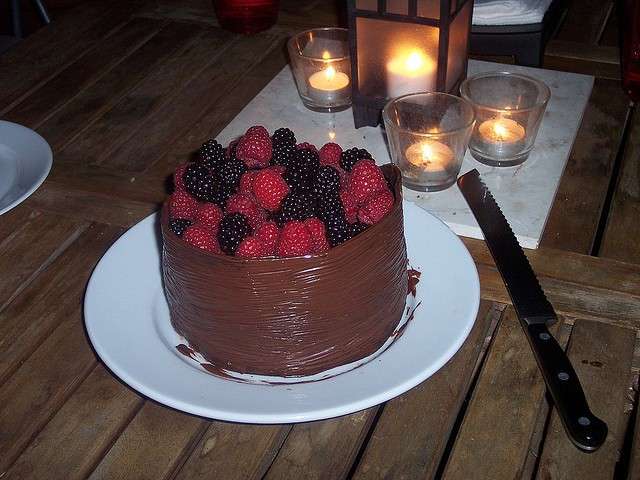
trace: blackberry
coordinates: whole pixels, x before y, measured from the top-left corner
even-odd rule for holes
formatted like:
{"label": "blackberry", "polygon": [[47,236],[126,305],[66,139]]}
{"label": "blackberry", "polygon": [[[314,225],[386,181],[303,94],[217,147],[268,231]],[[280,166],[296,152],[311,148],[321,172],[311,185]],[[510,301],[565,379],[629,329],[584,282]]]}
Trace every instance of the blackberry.
{"label": "blackberry", "polygon": [[337,215],[328,218],[324,221],[328,240],[331,246],[334,247],[350,239],[350,227],[343,214],[342,216]]}
{"label": "blackberry", "polygon": [[239,184],[241,176],[247,171],[246,165],[241,161],[235,158],[231,158],[224,163],[220,168],[218,174],[221,182],[235,192]]}
{"label": "blackberry", "polygon": [[294,154],[293,158],[290,163],[290,165],[299,167],[304,169],[314,176],[316,175],[320,165],[319,155],[318,152],[311,149],[297,149]]}
{"label": "blackberry", "polygon": [[209,190],[206,201],[213,203],[217,205],[224,210],[226,205],[227,200],[235,193],[236,189],[229,186],[223,183],[217,183],[213,184]]}
{"label": "blackberry", "polygon": [[287,144],[295,146],[297,142],[294,133],[290,129],[286,128],[279,128],[273,133],[272,137],[272,141],[274,145],[279,144]]}
{"label": "blackberry", "polygon": [[366,229],[370,226],[366,224],[361,222],[355,222],[355,223],[349,225],[350,231],[350,237],[354,238],[353,237],[366,230]]}
{"label": "blackberry", "polygon": [[284,143],[280,143],[278,144],[274,143],[272,150],[272,157],[270,161],[270,165],[282,165],[286,167],[290,164],[291,160],[295,156],[296,149],[294,144]]}
{"label": "blackberry", "polygon": [[365,149],[359,149],[355,147],[344,151],[341,154],[340,164],[343,169],[350,172],[352,168],[358,160],[365,159],[372,159],[371,154]]}
{"label": "blackberry", "polygon": [[316,209],[318,218],[323,221],[326,221],[331,218],[338,217],[345,217],[345,212],[342,203],[338,194],[336,194],[317,198],[317,207]]}
{"label": "blackberry", "polygon": [[203,165],[198,163],[192,163],[187,167],[183,176],[183,181],[187,192],[197,199],[203,201],[211,201],[210,198],[211,193],[216,183],[214,178],[210,173],[209,169]]}
{"label": "blackberry", "polygon": [[225,254],[233,255],[241,242],[245,238],[252,233],[252,229],[249,224],[246,216],[240,213],[233,213],[224,216],[220,223],[218,233],[217,235],[220,247]]}
{"label": "blackberry", "polygon": [[187,219],[176,218],[169,221],[169,226],[176,236],[180,237],[189,226],[193,225],[191,221]]}
{"label": "blackberry", "polygon": [[317,197],[334,196],[338,194],[340,186],[340,177],[338,171],[332,167],[327,165],[319,168],[317,176],[314,183],[314,193]]}
{"label": "blackberry", "polygon": [[293,192],[298,193],[311,193],[313,189],[313,176],[309,170],[305,167],[297,164],[290,164],[283,175],[285,181]]}
{"label": "blackberry", "polygon": [[200,163],[210,170],[217,170],[225,161],[225,152],[223,147],[215,139],[211,139],[202,145],[198,152]]}
{"label": "blackberry", "polygon": [[293,220],[299,220],[301,221],[315,216],[315,201],[312,195],[308,194],[299,194],[291,192],[283,199],[280,210],[274,214],[274,219],[281,228],[286,222]]}

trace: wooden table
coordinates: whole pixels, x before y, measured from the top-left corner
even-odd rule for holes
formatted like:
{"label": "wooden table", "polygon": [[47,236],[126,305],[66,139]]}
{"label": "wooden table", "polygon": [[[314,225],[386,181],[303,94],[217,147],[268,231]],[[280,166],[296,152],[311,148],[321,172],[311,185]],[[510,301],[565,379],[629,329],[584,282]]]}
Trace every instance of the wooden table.
{"label": "wooden table", "polygon": [[[545,395],[545,387],[492,260],[482,241],[464,240],[480,271],[483,301],[471,337],[449,363],[429,380],[386,404],[340,418],[306,424],[259,426],[212,421],[178,412],[141,397],[110,374],[93,353],[84,331],[81,306],[86,282],[96,262],[122,232],[156,209],[164,196],[164,178],[207,138],[215,136],[286,63],[282,45],[290,33],[311,26],[337,23],[332,2],[284,0],[279,25],[262,34],[244,38],[218,29],[206,0],[85,1],[0,58],[0,117],[36,129],[54,148],[54,167],[48,179],[32,197],[0,219],[0,479],[128,478],[132,479],[339,478],[613,478],[640,478],[640,425],[636,425],[637,337],[640,326],[640,166],[640,112],[630,109],[604,51],[614,35],[601,28],[596,39],[590,15],[602,15],[602,8],[571,10],[547,58],[548,66],[598,74],[596,83],[539,250],[527,253],[562,321],[553,329],[571,357],[595,413],[608,421],[610,433],[605,445],[595,454],[582,454],[571,445]],[[593,46],[597,59],[562,57],[562,47],[571,42]]]}

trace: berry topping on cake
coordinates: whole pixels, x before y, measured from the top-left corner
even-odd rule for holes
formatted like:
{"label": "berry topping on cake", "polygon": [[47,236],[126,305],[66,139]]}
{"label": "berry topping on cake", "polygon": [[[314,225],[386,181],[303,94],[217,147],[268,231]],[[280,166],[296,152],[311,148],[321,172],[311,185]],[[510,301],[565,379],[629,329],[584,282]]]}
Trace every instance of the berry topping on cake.
{"label": "berry topping on cake", "polygon": [[194,225],[187,228],[182,235],[182,239],[189,244],[204,250],[215,253],[221,253],[215,233],[211,229],[201,225]]}
{"label": "berry topping on cake", "polygon": [[291,192],[284,198],[280,209],[274,216],[275,221],[281,226],[292,220],[304,220],[313,217],[316,212],[316,203],[312,194],[308,193],[297,193]]}
{"label": "berry topping on cake", "polygon": [[251,227],[255,228],[266,221],[267,216],[266,212],[257,204],[252,196],[238,193],[230,197],[227,203],[226,212],[227,214],[240,213],[246,217]]}
{"label": "berry topping on cake", "polygon": [[263,241],[258,238],[254,236],[249,236],[244,239],[240,244],[236,250],[235,255],[239,257],[251,258],[255,258],[262,257],[268,255],[268,250],[266,246]]}
{"label": "berry topping on cake", "polygon": [[272,155],[272,146],[271,139],[267,130],[260,126],[256,126],[250,128],[239,141],[235,153],[238,159],[242,160],[247,167],[252,168],[260,168],[268,166]]}
{"label": "berry topping on cake", "polygon": [[309,231],[311,238],[313,253],[322,253],[328,251],[330,247],[328,240],[327,241],[325,226],[323,222],[316,218],[309,218],[303,222]]}
{"label": "berry topping on cake", "polygon": [[210,139],[202,145],[198,152],[198,159],[200,163],[210,170],[219,168],[225,161],[225,150],[216,140]]}
{"label": "berry topping on cake", "polygon": [[211,229],[214,234],[217,233],[219,224],[223,216],[223,212],[217,205],[210,203],[204,203],[199,206],[195,215],[195,222],[199,225],[201,225]]}
{"label": "berry topping on cake", "polygon": [[275,211],[280,208],[282,200],[286,197],[289,192],[289,187],[279,172],[274,169],[265,169],[257,174],[253,182],[253,193],[259,205],[269,211]]}
{"label": "berry topping on cake", "polygon": [[265,255],[271,255],[275,254],[276,249],[278,242],[280,234],[280,230],[273,220],[262,224],[257,227],[254,232],[254,236],[261,240],[265,247]]}
{"label": "berry topping on cake", "polygon": [[289,221],[283,228],[281,232],[279,242],[277,248],[277,254],[282,257],[286,257],[301,256],[313,253],[313,248],[310,230],[305,226],[303,222],[297,221]]}
{"label": "berry topping on cake", "polygon": [[186,229],[192,225],[192,221],[187,219],[176,218],[169,221],[169,226],[172,231],[179,237],[183,234]]}
{"label": "berry topping on cake", "polygon": [[346,218],[349,223],[353,223],[356,222],[359,208],[356,200],[352,193],[348,190],[345,189],[340,191],[340,197],[342,204],[344,208]]}
{"label": "berry topping on cake", "polygon": [[340,176],[337,170],[333,166],[321,166],[318,171],[314,185],[314,193],[317,197],[334,196],[339,192],[340,186]]}
{"label": "berry topping on cake", "polygon": [[343,243],[351,238],[349,225],[344,216],[334,216],[326,218],[325,222],[327,237],[331,246],[334,247]]}
{"label": "berry topping on cake", "polygon": [[186,192],[181,190],[177,190],[170,196],[169,207],[169,213],[171,218],[177,218],[194,220],[199,204],[199,202]]}
{"label": "berry topping on cake", "polygon": [[371,197],[367,203],[358,210],[358,219],[363,223],[371,225],[379,222],[386,214],[390,212],[393,206],[394,200],[393,194],[387,190],[383,190]]}
{"label": "berry topping on cake", "polygon": [[183,177],[184,186],[187,192],[197,199],[203,201],[212,201],[212,192],[216,186],[216,181],[208,168],[200,163],[192,163],[185,170]]}
{"label": "berry topping on cake", "polygon": [[342,153],[342,148],[338,144],[329,142],[325,144],[319,151],[319,156],[321,165],[330,165],[335,167],[339,167]]}
{"label": "berry topping on cake", "polygon": [[224,216],[221,220],[217,234],[219,245],[223,252],[229,255],[233,255],[241,242],[254,231],[253,230],[246,216],[240,213],[232,213]]}
{"label": "berry topping on cake", "polygon": [[340,165],[345,171],[350,172],[355,164],[362,159],[372,159],[371,153],[364,149],[352,148],[342,152],[340,161]]}
{"label": "berry topping on cake", "polygon": [[306,142],[301,142],[296,145],[296,149],[301,150],[311,150],[317,153],[317,151],[318,151],[316,146],[310,143]]}
{"label": "berry topping on cake", "polygon": [[246,194],[249,195],[253,195],[253,183],[256,176],[259,172],[258,170],[250,170],[245,173],[241,177],[238,189],[238,193]]}
{"label": "berry topping on cake", "polygon": [[353,166],[348,186],[350,191],[359,205],[366,203],[370,197],[382,191],[388,190],[388,186],[385,178],[379,167],[375,164],[373,160],[360,160]]}
{"label": "berry topping on cake", "polygon": [[243,162],[237,159],[232,157],[219,167],[218,173],[221,183],[231,192],[235,192],[239,185],[241,178],[247,169]]}

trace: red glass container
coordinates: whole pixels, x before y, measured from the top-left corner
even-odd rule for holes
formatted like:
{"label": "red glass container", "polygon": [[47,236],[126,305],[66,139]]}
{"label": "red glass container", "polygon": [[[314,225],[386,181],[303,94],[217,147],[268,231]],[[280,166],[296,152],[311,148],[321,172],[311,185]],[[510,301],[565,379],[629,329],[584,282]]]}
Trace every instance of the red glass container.
{"label": "red glass container", "polygon": [[256,33],[268,29],[276,23],[278,14],[279,0],[213,0],[214,7],[220,26],[225,29],[238,33],[249,34]]}
{"label": "red glass container", "polygon": [[624,0],[622,42],[621,58],[622,68],[622,84],[625,91],[630,97],[633,102],[640,102],[640,0]]}

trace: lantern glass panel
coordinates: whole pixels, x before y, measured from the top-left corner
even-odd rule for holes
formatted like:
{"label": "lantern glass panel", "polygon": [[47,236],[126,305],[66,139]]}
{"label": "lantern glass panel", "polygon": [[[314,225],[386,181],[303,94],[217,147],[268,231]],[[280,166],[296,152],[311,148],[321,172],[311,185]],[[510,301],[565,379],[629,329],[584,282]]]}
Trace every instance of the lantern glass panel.
{"label": "lantern glass panel", "polygon": [[404,15],[408,15],[408,0],[387,0],[386,5],[386,11],[389,13]]}
{"label": "lantern glass panel", "polygon": [[440,0],[418,0],[417,5],[417,12],[418,16],[428,18],[436,19],[436,20],[440,18]]}
{"label": "lantern glass panel", "polygon": [[446,81],[446,90],[451,91],[464,73],[465,66],[467,59],[469,27],[472,3],[470,0],[462,8],[452,22],[450,26],[448,52],[448,59]]}
{"label": "lantern glass panel", "polygon": [[378,3],[377,0],[356,0],[356,8],[362,10],[378,11],[377,10]]}
{"label": "lantern glass panel", "polygon": [[408,93],[436,90],[439,32],[439,28],[431,26],[358,17],[356,21],[358,52],[357,50],[357,61],[358,88],[360,93],[367,96],[392,98]]}

